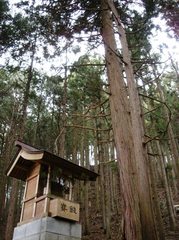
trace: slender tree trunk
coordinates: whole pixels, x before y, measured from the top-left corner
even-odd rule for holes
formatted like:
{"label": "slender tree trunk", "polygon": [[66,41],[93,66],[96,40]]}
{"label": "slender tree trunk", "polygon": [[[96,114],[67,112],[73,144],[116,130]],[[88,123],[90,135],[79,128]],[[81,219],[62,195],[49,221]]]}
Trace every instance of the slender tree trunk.
{"label": "slender tree trunk", "polygon": [[[153,194],[153,198],[155,214],[156,218],[156,224],[155,224],[158,231],[159,239],[164,240],[165,240],[165,236],[164,231],[162,219],[161,212],[159,204],[159,201],[157,193],[156,184],[157,180],[156,180],[154,160],[156,160],[151,157],[149,159],[150,172],[151,180],[151,186]],[[148,150],[149,148],[149,152],[152,152],[152,149],[150,145],[149,144]]]}
{"label": "slender tree trunk", "polygon": [[[102,142],[102,136],[101,132],[97,130],[97,142],[98,154],[99,164],[100,184],[100,188],[101,206],[102,214],[103,228],[105,233],[106,231],[107,226],[106,219],[106,208],[105,195],[106,197],[105,190],[105,180],[104,163],[104,158],[105,160],[104,151],[104,146]],[[100,130],[102,126],[101,120],[98,120],[100,121],[96,123],[96,127],[97,125],[99,130]]]}
{"label": "slender tree trunk", "polygon": [[13,145],[14,143],[17,131],[17,126],[16,128],[17,120],[15,116],[18,111],[18,108],[16,102],[14,105],[14,109],[13,109],[11,122],[9,131],[6,135],[6,137],[4,147],[2,151],[2,168],[2,174],[0,180],[1,185],[0,190],[0,207],[1,205],[0,212],[0,232],[2,235],[3,238],[5,234],[5,229],[7,225],[7,221],[6,216],[7,218],[7,213],[9,209],[7,209],[8,205],[7,192],[8,187],[7,186],[8,184],[7,177],[5,174],[7,168],[10,160],[12,156]]}
{"label": "slender tree trunk", "polygon": [[58,104],[60,105],[61,112],[62,110],[62,116],[60,112],[61,118],[61,124],[60,128],[61,130],[59,135],[57,136],[58,144],[56,144],[56,148],[55,150],[57,154],[62,157],[65,157],[65,144],[66,132],[67,110],[67,77],[67,59],[68,43],[66,45],[66,62],[65,71],[64,84],[63,89],[64,87],[63,94],[62,103]]}
{"label": "slender tree trunk", "polygon": [[107,162],[109,162],[109,150],[107,145],[106,143],[105,150],[105,154],[104,158],[106,163],[105,162],[104,169],[105,185],[105,206],[106,210],[105,208],[106,216],[105,215],[106,219],[106,234],[108,239],[112,238],[111,237],[111,229],[110,225],[111,221],[111,209],[110,198],[111,198],[110,196],[111,192],[110,190],[112,186],[111,185],[109,173],[110,170],[108,165]]}
{"label": "slender tree trunk", "polygon": [[121,212],[120,207],[120,184],[119,173],[119,169],[118,169],[116,164],[115,163],[115,158],[116,160],[115,154],[115,150],[114,152],[115,147],[114,146],[114,141],[113,143],[112,141],[110,150],[111,156],[111,160],[114,161],[114,168],[115,169],[111,170],[112,174],[112,184],[113,182],[112,192],[113,198],[112,196],[114,203],[114,211],[118,214],[122,213]]}
{"label": "slender tree trunk", "polygon": [[[27,82],[25,88],[24,97],[22,107],[22,113],[19,125],[18,134],[19,132],[19,138],[22,139],[24,135],[25,129],[25,124],[27,113],[27,105],[28,107],[30,88],[33,76],[33,66],[35,51],[35,43],[32,47],[31,63],[28,71]],[[12,238],[14,226],[15,216],[15,211],[17,200],[19,187],[18,189],[18,181],[17,179],[13,179],[12,182],[12,188],[10,198],[10,204],[8,213],[6,230],[5,235],[5,240],[11,240]]]}
{"label": "slender tree trunk", "polygon": [[111,204],[111,211],[114,212],[115,210],[115,200],[114,202],[115,196],[114,198],[115,194],[114,193],[115,189],[114,191],[115,188],[114,183],[114,179],[113,175],[114,175],[112,168],[110,166],[109,173],[109,181],[110,185],[109,188],[110,192],[110,196],[111,202],[110,200]]}
{"label": "slender tree trunk", "polygon": [[[114,199],[115,199],[114,189],[115,189],[113,178],[113,173],[115,170],[111,167],[110,166],[109,173],[109,181],[111,185],[110,189],[109,187],[110,191],[111,204],[111,208],[112,212],[114,211],[115,207]],[[115,163],[114,150],[114,146],[112,141],[109,145],[110,157],[110,161],[112,161],[112,164],[113,162],[115,167]],[[109,138],[110,140],[110,137]]]}
{"label": "slender tree trunk", "polygon": [[165,154],[168,161],[168,163],[171,168],[167,170],[170,170],[170,180],[171,186],[175,196],[179,195],[178,194],[177,181],[176,176],[173,165],[173,161],[176,161],[172,158],[174,158],[173,154],[171,154],[171,150],[168,148],[168,144],[170,143],[166,143],[166,147],[162,148],[165,149]]}
{"label": "slender tree trunk", "polygon": [[174,230],[176,225],[175,220],[174,212],[173,209],[171,197],[171,193],[169,187],[169,185],[166,173],[165,166],[165,160],[162,152],[161,147],[158,141],[157,142],[157,147],[159,155],[159,159],[161,164],[162,173],[164,181],[165,193],[166,195],[167,207],[169,215],[170,229],[173,230]]}
{"label": "slender tree trunk", "polygon": [[[58,154],[62,157],[65,157],[65,144],[66,130],[66,126],[65,128],[66,122],[66,113],[67,97],[67,73],[65,72],[64,90],[63,97],[62,110],[62,114],[61,119],[62,117],[61,133],[60,137]],[[66,71],[68,70],[64,70]]]}
{"label": "slender tree trunk", "polygon": [[20,181],[19,184],[19,192],[16,211],[17,212],[16,215],[15,223],[17,223],[19,221],[21,213],[22,207],[22,202],[24,193],[24,189],[25,187],[24,182]]}
{"label": "slender tree trunk", "polygon": [[10,203],[8,213],[7,223],[5,236],[5,240],[10,240],[12,239],[13,231],[13,230],[15,226],[15,207],[17,207],[17,194],[19,189],[18,188],[18,182],[19,181],[15,180],[13,181],[12,182],[12,189],[10,199]]}
{"label": "slender tree trunk", "polygon": [[[75,183],[73,190],[73,199],[75,200],[79,199],[81,203],[83,203],[82,198],[83,200],[83,196],[81,188],[82,190],[83,188],[82,184],[83,185],[80,181],[78,181],[76,182]],[[73,143],[72,154],[72,161],[77,164],[79,164],[77,157],[77,150],[76,145],[75,147]],[[83,157],[83,147],[80,152],[80,159],[84,158]]]}
{"label": "slender tree trunk", "polygon": [[[99,212],[100,208],[100,203],[99,188],[99,178],[97,178],[97,180],[95,182],[95,186],[96,204],[97,212]],[[97,148],[97,144],[95,140],[94,147],[94,152],[95,168],[95,169],[96,174],[99,170],[99,163],[97,159],[98,159]]]}
{"label": "slender tree trunk", "polygon": [[113,174],[114,194],[114,198],[115,210],[118,215],[122,214],[121,213],[121,199],[120,184],[120,174],[118,170],[114,173],[116,174]]}
{"label": "slender tree trunk", "polygon": [[[171,149],[173,156],[173,165],[176,177],[179,178],[179,154],[173,131],[171,123],[171,121],[168,110],[166,106],[164,106],[164,112],[165,118],[168,124],[168,130],[167,128],[169,139],[170,139],[170,143]],[[157,85],[161,100],[164,102],[165,102],[165,98],[160,81],[157,81]]]}
{"label": "slender tree trunk", "polygon": [[[85,233],[87,236],[90,232],[89,227],[89,183],[87,182],[85,182],[84,191],[85,195],[84,193],[85,207]],[[89,146],[88,141],[86,138],[85,145],[85,156],[86,164],[85,164],[88,169],[89,169],[90,166],[89,161]]]}
{"label": "slender tree trunk", "polygon": [[[32,143],[35,147],[36,143],[37,137],[39,125],[41,112],[42,106],[41,107],[42,103],[42,92],[40,96],[41,97],[40,101],[37,102],[37,109],[36,124],[35,125],[33,137]],[[43,87],[42,88],[43,90]]]}
{"label": "slender tree trunk", "polygon": [[85,212],[83,213],[85,213],[84,224],[84,235],[89,235],[90,231],[89,230],[89,190],[88,192],[89,188],[89,183],[86,181],[85,180],[84,187],[84,208]]}

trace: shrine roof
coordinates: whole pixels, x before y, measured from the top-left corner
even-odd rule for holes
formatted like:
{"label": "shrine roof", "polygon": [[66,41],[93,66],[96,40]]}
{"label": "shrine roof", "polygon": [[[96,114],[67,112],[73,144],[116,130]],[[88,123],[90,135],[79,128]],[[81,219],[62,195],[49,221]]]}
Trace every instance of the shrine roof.
{"label": "shrine roof", "polygon": [[25,181],[27,178],[28,173],[32,166],[37,163],[49,165],[54,167],[57,168],[61,169],[70,177],[81,180],[84,180],[95,181],[96,179],[99,175],[93,171],[90,170],[84,167],[78,165],[74,163],[73,162],[62,158],[45,150],[39,149],[31,146],[27,144],[20,141],[16,141],[15,144],[18,148],[18,150],[16,154],[10,163],[6,171],[7,176],[9,176]]}

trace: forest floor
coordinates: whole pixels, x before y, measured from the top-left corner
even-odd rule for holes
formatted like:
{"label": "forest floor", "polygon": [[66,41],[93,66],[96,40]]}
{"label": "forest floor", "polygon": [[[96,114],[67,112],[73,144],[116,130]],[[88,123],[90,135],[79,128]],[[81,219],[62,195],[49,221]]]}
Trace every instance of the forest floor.
{"label": "forest floor", "polygon": [[179,216],[177,216],[176,219],[176,229],[173,231],[168,230],[170,229],[166,229],[166,240],[179,240]]}
{"label": "forest floor", "polygon": [[[110,224],[111,230],[111,237],[107,236],[103,228],[103,222],[102,213],[96,210],[95,189],[93,185],[90,189],[89,194],[89,199],[91,203],[89,207],[89,233],[91,233],[87,235],[83,234],[82,239],[83,240],[122,240],[121,226],[122,222],[121,214],[112,213]],[[173,231],[170,230],[169,221],[166,210],[165,203],[166,199],[165,198],[163,189],[161,188],[162,189],[158,189],[159,199],[160,197],[161,203],[163,206],[162,213],[163,223],[165,231],[165,240],[179,240],[179,212],[176,216],[176,229]],[[178,204],[179,202],[179,196],[174,200],[174,204]],[[82,226],[83,224],[83,218],[82,220]]]}
{"label": "forest floor", "polygon": [[[179,213],[177,210],[176,215],[176,226],[174,230],[172,231],[170,230],[169,221],[167,223],[165,227],[165,230],[166,240],[179,240]],[[174,202],[174,206],[175,204],[178,205],[179,203],[179,196],[175,197]]]}

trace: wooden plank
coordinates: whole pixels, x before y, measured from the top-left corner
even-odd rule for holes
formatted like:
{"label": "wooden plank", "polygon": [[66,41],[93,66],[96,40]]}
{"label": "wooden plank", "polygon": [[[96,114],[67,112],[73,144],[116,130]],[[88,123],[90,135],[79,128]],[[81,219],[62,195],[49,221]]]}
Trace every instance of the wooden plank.
{"label": "wooden plank", "polygon": [[26,202],[24,202],[24,210],[22,220],[23,221],[27,220],[32,218],[33,213],[33,209],[34,199],[31,200]]}
{"label": "wooden plank", "polygon": [[35,197],[36,193],[36,189],[38,180],[38,176],[36,176],[31,179],[27,181],[27,189],[26,193],[25,200],[29,199],[33,197]]}
{"label": "wooden plank", "polygon": [[38,190],[39,180],[40,176],[38,175],[37,175],[36,185],[35,190],[35,199],[33,209],[33,217],[35,217],[36,207],[37,207],[36,202]]}
{"label": "wooden plank", "polygon": [[50,203],[49,211],[50,211],[52,217],[59,217],[75,221],[79,221],[79,216],[80,208],[78,203],[71,202],[61,198],[57,198],[50,201]]}
{"label": "wooden plank", "polygon": [[44,213],[45,204],[45,200],[47,199],[43,198],[45,199],[41,199],[41,200],[36,202],[35,217],[42,217]]}

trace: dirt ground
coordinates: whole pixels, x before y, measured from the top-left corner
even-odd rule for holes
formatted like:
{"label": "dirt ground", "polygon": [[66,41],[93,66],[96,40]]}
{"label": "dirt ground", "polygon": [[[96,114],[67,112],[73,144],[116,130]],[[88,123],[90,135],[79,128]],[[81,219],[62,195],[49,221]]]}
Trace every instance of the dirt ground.
{"label": "dirt ground", "polygon": [[[121,215],[119,214],[112,213],[111,222],[111,238],[108,237],[104,231],[103,226],[103,224],[102,213],[98,212],[95,208],[95,193],[93,185],[89,193],[91,203],[89,209],[89,230],[90,234],[86,235],[83,234],[82,240],[122,240],[121,229]],[[167,215],[166,202],[164,191],[162,188],[158,188],[158,193],[160,200],[161,204],[162,214],[163,223],[165,231],[165,240],[179,240],[179,212],[176,216],[176,229],[173,231],[170,230],[169,221],[169,219]],[[174,204],[178,204],[179,202],[179,197],[174,198]],[[82,226],[83,224],[84,219],[82,217]]]}

